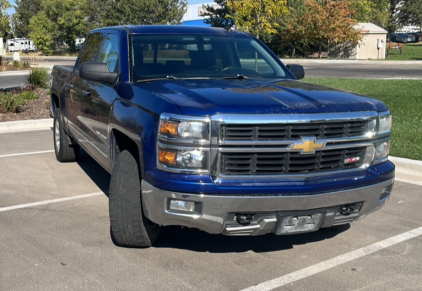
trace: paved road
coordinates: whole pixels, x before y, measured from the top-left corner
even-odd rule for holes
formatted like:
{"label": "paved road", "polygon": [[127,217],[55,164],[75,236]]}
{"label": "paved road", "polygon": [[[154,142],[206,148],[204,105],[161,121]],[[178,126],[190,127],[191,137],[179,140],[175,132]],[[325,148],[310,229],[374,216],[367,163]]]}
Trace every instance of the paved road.
{"label": "paved road", "polygon": [[[166,227],[157,246],[147,249],[127,249],[116,247],[110,239],[109,229],[107,192],[110,176],[84,153],[77,163],[60,164],[54,157],[51,130],[0,134],[0,290],[184,290],[241,290],[272,279],[279,278],[274,283],[275,290],[297,291],[322,290],[422,290],[422,213],[421,186],[396,181],[393,196],[384,208],[341,232],[330,230],[322,230],[315,233],[292,236],[230,237],[209,234],[193,229],[174,227]],[[90,197],[82,198],[78,195],[91,193]],[[72,200],[53,200],[67,198]],[[289,282],[282,286],[280,282]],[[263,287],[271,286],[267,282]]]}
{"label": "paved road", "polygon": [[[27,61],[32,63],[36,62],[37,63],[39,62],[48,66],[59,65],[69,65],[73,66],[75,62],[76,58],[77,57],[28,57],[24,55],[21,55],[21,61]],[[9,61],[13,61],[13,57],[8,55],[7,60]]]}
{"label": "paved road", "polygon": [[295,63],[303,65],[305,69],[305,73],[306,77],[317,78],[323,77],[346,78],[374,78],[378,79],[399,78],[409,78],[422,79],[422,61],[399,62],[387,61],[319,61],[283,60],[287,64],[291,64]]}
{"label": "paved road", "polygon": [[8,88],[21,87],[25,85],[26,83],[26,79],[28,74],[27,72],[21,73],[23,72],[15,73],[14,72],[9,74],[1,73],[0,76],[0,88]]}
{"label": "paved road", "polygon": [[[329,77],[354,78],[381,78],[385,79],[394,78],[422,79],[422,61],[399,62],[387,61],[320,61],[298,60],[284,60],[285,64],[290,64],[294,63],[303,65],[305,69],[305,73],[306,77],[314,78]],[[0,72],[0,88],[19,86],[25,82],[25,75],[8,76]],[[75,58],[55,57],[45,57],[44,64],[50,68],[54,65],[73,65]],[[23,56],[22,60],[26,60]]]}

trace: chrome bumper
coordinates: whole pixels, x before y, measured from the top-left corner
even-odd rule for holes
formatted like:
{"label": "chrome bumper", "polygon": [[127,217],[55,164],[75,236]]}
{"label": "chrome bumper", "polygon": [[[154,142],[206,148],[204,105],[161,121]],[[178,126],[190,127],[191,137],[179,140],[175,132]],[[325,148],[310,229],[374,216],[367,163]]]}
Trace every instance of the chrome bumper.
{"label": "chrome bumper", "polygon": [[[385,182],[366,187],[349,190],[314,195],[298,196],[233,196],[188,194],[163,190],[156,188],[142,179],[142,195],[143,209],[147,218],[160,225],[176,225],[197,228],[212,234],[239,235],[260,235],[276,231],[278,218],[285,213],[289,215],[301,214],[324,213],[324,218],[321,224],[321,228],[344,224],[364,218],[369,214],[381,208],[389,199],[394,181],[392,179]],[[170,199],[195,202],[195,210],[191,213],[169,209]],[[339,212],[340,206],[348,205],[356,203],[363,203],[358,211],[345,216]],[[246,225],[236,223],[237,214],[250,214],[254,217],[252,223]]]}

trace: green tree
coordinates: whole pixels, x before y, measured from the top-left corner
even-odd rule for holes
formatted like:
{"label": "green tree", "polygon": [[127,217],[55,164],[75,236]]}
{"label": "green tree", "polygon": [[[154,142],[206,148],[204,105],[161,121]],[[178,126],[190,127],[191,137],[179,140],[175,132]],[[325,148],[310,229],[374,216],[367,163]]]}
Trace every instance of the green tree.
{"label": "green tree", "polygon": [[282,15],[288,13],[287,0],[229,0],[228,7],[233,11],[233,15],[229,15],[235,22],[239,29],[254,35],[259,39],[261,34],[272,34],[276,32],[280,25],[279,20]]}
{"label": "green tree", "polygon": [[126,0],[122,1],[116,0],[106,0],[102,6],[101,16],[102,22],[105,26],[124,25],[138,25],[161,24],[180,24],[186,10],[187,0]]}
{"label": "green tree", "polygon": [[227,4],[229,2],[226,0],[215,0],[216,6],[210,5],[203,5],[203,9],[206,11],[202,15],[208,17],[204,19],[204,23],[209,24],[213,27],[231,27],[235,24],[233,19],[227,16],[234,14],[233,13],[233,12]]}
{"label": "green tree", "polygon": [[87,35],[91,30],[96,28],[103,27],[104,25],[102,19],[102,12],[104,9],[104,1],[96,0],[86,0],[84,8],[84,13],[86,16],[86,23],[85,30],[84,34]]}
{"label": "green tree", "polygon": [[[35,44],[46,54],[50,54],[54,45],[59,47],[64,44],[68,45],[71,51],[75,51],[75,39],[83,35],[86,30],[85,4],[85,0],[43,0],[42,4],[43,10],[33,17],[34,21],[30,20],[30,28],[31,30],[30,37],[33,38]],[[39,47],[41,43],[44,50]],[[44,36],[40,33],[47,33]],[[53,39],[53,44],[49,41]],[[41,25],[40,28],[36,25]],[[42,25],[42,22],[46,23]]]}
{"label": "green tree", "polygon": [[400,8],[399,22],[403,25],[414,25],[422,27],[422,0],[408,0],[401,4],[404,4]]}
{"label": "green tree", "polygon": [[390,33],[388,34],[394,33],[401,26],[399,18],[401,5],[406,1],[398,0],[389,0],[388,13],[388,17],[386,30]]}
{"label": "green tree", "polygon": [[12,23],[13,29],[15,36],[20,38],[29,36],[30,31],[29,26],[30,22],[30,19],[43,9],[41,4],[42,0],[16,0],[14,8],[15,8],[15,12],[12,17]]}
{"label": "green tree", "polygon": [[54,31],[54,25],[43,10],[36,15],[30,19],[30,23],[29,25],[30,31],[29,35],[33,40],[39,50],[45,55],[51,55],[53,51],[54,47],[54,41],[52,32]]}
{"label": "green tree", "polygon": [[7,9],[11,7],[11,6],[8,1],[9,0],[0,0],[0,35],[1,37],[5,37],[9,32],[10,31],[10,27],[9,22],[10,22],[10,18],[6,11]]}
{"label": "green tree", "polygon": [[[317,0],[304,0],[303,5],[291,10],[288,16],[283,19],[283,28],[280,34],[280,38],[294,44],[299,42],[306,45],[310,44],[317,45],[320,57],[323,45],[328,43],[333,44],[350,43],[357,44],[363,35],[353,27],[356,22],[353,18],[354,10],[350,8],[351,2],[344,0],[340,1],[328,0],[321,1]],[[291,49],[294,51],[294,47]]]}
{"label": "green tree", "polygon": [[382,27],[386,28],[387,26],[389,15],[389,10],[390,0],[351,0],[350,3],[350,7],[354,12],[353,18],[358,22],[370,22]]}

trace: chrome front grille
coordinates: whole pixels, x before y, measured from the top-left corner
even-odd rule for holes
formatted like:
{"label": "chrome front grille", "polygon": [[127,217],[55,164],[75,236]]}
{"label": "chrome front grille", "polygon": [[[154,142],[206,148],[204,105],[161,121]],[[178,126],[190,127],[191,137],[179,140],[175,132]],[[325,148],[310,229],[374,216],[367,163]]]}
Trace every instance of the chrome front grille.
{"label": "chrome front grille", "polygon": [[375,152],[374,141],[377,140],[376,129],[377,112],[345,112],[341,113],[309,114],[273,114],[268,115],[226,114],[220,114],[211,117],[211,160],[210,174],[216,179],[276,179],[281,176],[294,179],[308,176],[315,176],[342,171],[359,171],[368,168],[373,161]]}
{"label": "chrome front grille", "polygon": [[327,122],[310,123],[282,124],[223,124],[220,129],[220,135],[223,141],[229,141],[240,140],[245,141],[268,140],[282,140],[299,138],[302,136],[314,136],[320,139],[333,138],[344,138],[364,135],[368,130],[368,120],[359,120],[357,121]]}
{"label": "chrome front grille", "polygon": [[221,174],[226,175],[270,175],[293,174],[302,174],[323,172],[357,168],[362,165],[364,158],[366,147],[352,147],[354,148],[335,149],[319,151],[314,154],[310,154],[302,155],[296,152],[273,152],[269,153],[261,152],[253,152],[230,153],[221,153],[220,162],[221,160]]}

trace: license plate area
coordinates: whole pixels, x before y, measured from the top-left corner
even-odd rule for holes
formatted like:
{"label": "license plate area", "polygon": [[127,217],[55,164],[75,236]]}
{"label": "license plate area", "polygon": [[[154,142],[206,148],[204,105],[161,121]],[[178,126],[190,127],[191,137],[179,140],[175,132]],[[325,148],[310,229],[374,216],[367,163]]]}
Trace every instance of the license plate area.
{"label": "license plate area", "polygon": [[276,235],[282,235],[293,234],[310,232],[317,231],[320,227],[325,217],[326,213],[322,212],[296,212],[288,213],[282,212],[284,213],[277,213],[277,220]]}

